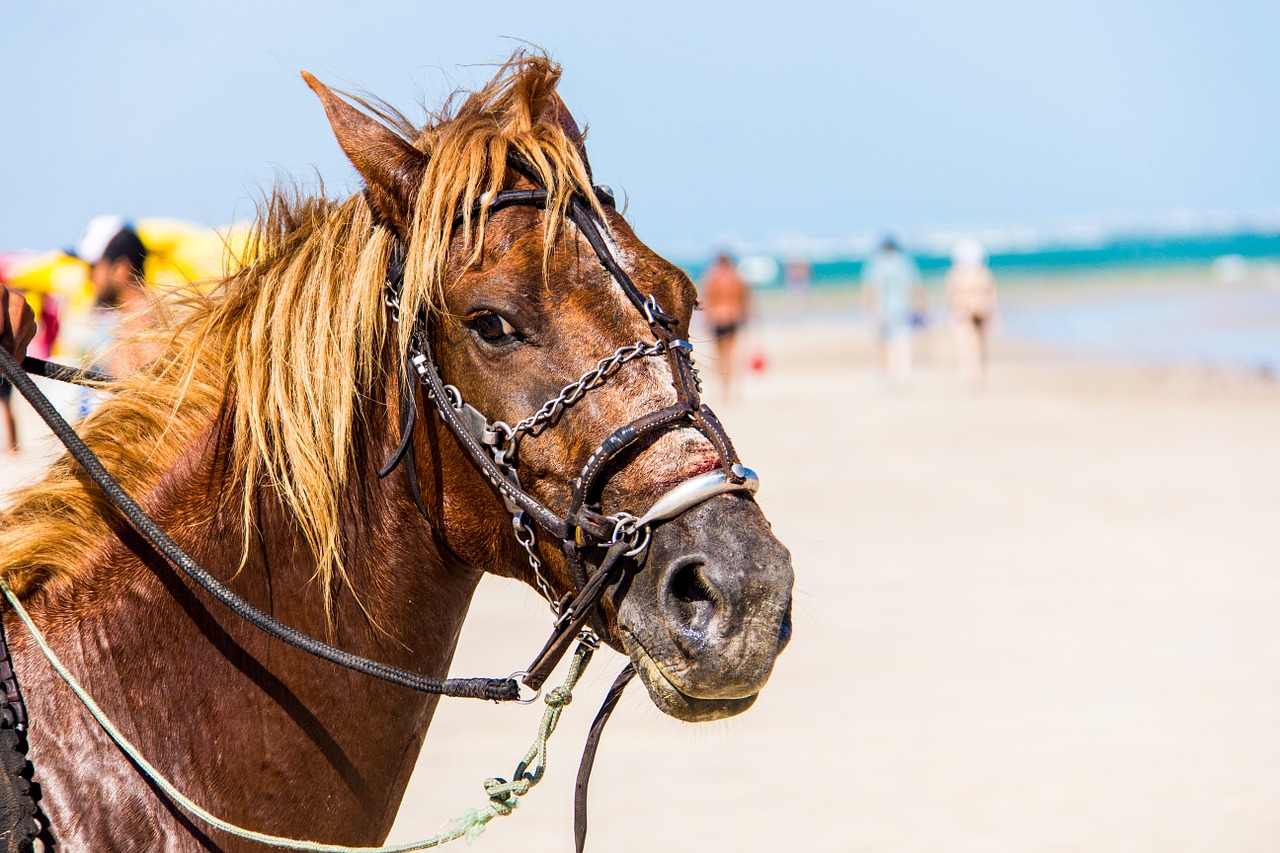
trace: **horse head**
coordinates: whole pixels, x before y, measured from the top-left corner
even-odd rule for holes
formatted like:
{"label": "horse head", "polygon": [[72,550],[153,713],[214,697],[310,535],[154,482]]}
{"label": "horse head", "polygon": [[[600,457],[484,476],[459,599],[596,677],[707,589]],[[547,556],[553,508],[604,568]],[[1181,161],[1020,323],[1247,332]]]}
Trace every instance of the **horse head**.
{"label": "horse head", "polygon": [[[658,708],[682,720],[699,721],[734,715],[752,705],[791,634],[791,559],[744,484],[748,478],[713,415],[698,401],[696,376],[685,352],[697,293],[687,276],[640,241],[605,190],[592,186],[582,133],[554,89],[560,70],[543,57],[513,60],[513,70],[467,101],[454,117],[411,135],[403,124],[393,129],[305,75],[322,102],[339,143],[364,180],[366,197],[380,224],[394,232],[405,272],[394,293],[399,313],[387,378],[388,406],[416,406],[404,488],[420,488],[422,510],[434,533],[463,564],[524,580],[554,605],[580,590],[625,533],[629,565],[611,580],[592,618],[603,639],[629,656]],[[432,362],[424,376],[438,375],[445,394],[403,390],[417,317]],[[486,438],[493,466],[475,462],[435,410],[440,405],[478,423],[472,437]],[[549,512],[550,523],[495,496],[493,471]],[[683,485],[715,481],[716,487],[684,503],[672,498]],[[680,504],[671,517],[642,520],[662,500]]]}

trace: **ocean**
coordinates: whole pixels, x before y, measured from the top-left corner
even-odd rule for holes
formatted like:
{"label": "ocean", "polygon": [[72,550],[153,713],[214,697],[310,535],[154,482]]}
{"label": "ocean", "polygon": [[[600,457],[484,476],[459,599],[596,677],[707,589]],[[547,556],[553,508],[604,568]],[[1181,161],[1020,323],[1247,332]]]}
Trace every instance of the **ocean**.
{"label": "ocean", "polygon": [[[1047,240],[1034,247],[990,251],[989,264],[998,277],[1069,276],[1107,271],[1128,271],[1162,268],[1210,267],[1255,262],[1280,264],[1280,234],[1233,233],[1227,234],[1118,236],[1081,244],[1056,243]],[[863,257],[836,257],[809,261],[811,283],[815,287],[852,285],[860,279]],[[739,261],[760,274],[749,277],[758,288],[783,287],[783,268],[788,258],[767,252],[742,257]],[[949,252],[913,246],[908,242],[904,247],[916,261],[927,284],[941,279],[950,264]],[[707,262],[693,262],[682,265],[696,281],[706,268]]]}

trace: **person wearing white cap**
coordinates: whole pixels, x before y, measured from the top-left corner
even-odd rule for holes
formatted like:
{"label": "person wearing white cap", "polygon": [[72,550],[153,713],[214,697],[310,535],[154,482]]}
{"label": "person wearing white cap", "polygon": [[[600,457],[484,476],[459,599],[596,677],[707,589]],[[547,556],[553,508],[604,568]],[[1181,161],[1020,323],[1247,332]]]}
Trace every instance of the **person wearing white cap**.
{"label": "person wearing white cap", "polygon": [[981,388],[985,383],[988,346],[991,329],[997,318],[996,281],[987,263],[985,248],[974,239],[966,238],[957,242],[952,253],[952,265],[945,278],[946,299],[951,319],[958,363],[962,378],[972,388]]}
{"label": "person wearing white cap", "polygon": [[127,313],[141,309],[145,303],[144,276],[143,268],[148,254],[147,249],[131,226],[119,215],[102,215],[91,220],[76,244],[74,255],[90,265],[90,275],[96,304],[101,307],[120,309]]}
{"label": "person wearing white cap", "polygon": [[[115,346],[120,339],[151,324],[153,316],[143,272],[148,250],[131,226],[119,215],[104,215],[92,219],[76,244],[74,255],[91,266],[89,274],[95,305],[90,321],[85,350],[94,360],[93,367],[108,374],[119,375],[134,369],[144,360],[145,354],[133,348]],[[85,415],[96,406],[97,396],[87,392],[80,401],[80,415]]]}
{"label": "person wearing white cap", "polygon": [[106,214],[95,217],[88,222],[84,230],[76,242],[74,249],[68,252],[91,266],[101,259],[108,242],[129,225],[122,216],[115,214]]}

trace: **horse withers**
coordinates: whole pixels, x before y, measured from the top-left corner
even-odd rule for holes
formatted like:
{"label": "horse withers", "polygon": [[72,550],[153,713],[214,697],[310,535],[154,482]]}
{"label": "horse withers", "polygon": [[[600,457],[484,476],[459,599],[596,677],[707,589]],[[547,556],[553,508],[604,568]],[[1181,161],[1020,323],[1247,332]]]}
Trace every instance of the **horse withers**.
{"label": "horse withers", "polygon": [[[790,635],[792,568],[746,486],[752,481],[711,412],[701,405],[686,342],[696,297],[687,276],[643,245],[591,177],[581,134],[555,91],[560,69],[544,57],[521,55],[452,112],[419,129],[385,106],[343,100],[310,76],[340,144],[366,183],[363,193],[338,201],[273,192],[259,218],[246,263],[215,288],[164,296],[157,325],[132,342],[156,357],[114,384],[115,393],[80,425],[84,440],[153,518],[201,564],[243,598],[282,622],[350,651],[434,677],[445,676],[473,593],[483,571],[521,579],[562,609],[592,583],[603,592],[587,623],[630,659],[659,709],[698,722],[736,714],[753,703]],[[437,700],[315,659],[260,632],[211,599],[132,531],[75,461],[63,457],[42,480],[14,494],[0,519],[0,571],[59,655],[128,738],[189,797],[224,819],[258,830],[343,844],[375,844],[388,833]],[[30,754],[58,850],[262,849],[193,820],[153,787],[87,714],[8,611],[4,619],[29,716]],[[646,512],[676,500],[680,512],[646,521]]]}

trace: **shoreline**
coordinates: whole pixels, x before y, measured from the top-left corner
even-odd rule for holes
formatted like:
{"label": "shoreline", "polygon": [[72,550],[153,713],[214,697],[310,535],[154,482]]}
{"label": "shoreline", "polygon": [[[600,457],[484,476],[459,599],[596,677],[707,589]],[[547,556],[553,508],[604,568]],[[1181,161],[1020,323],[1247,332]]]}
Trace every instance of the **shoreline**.
{"label": "shoreline", "polygon": [[[1018,352],[1018,356],[1098,368],[1147,369],[1163,373],[1220,374],[1237,383],[1252,377],[1264,384],[1280,385],[1280,281],[1264,273],[1238,281],[1213,281],[1207,275],[1184,269],[1177,277],[1149,270],[1134,274],[1022,278],[999,282],[1000,318],[992,338],[992,348]],[[869,334],[856,281],[833,287],[819,287],[798,295],[778,288],[756,292],[766,337],[779,329],[815,323],[841,327],[839,334]],[[926,349],[946,346],[930,340],[950,334],[940,286],[925,286],[930,325],[916,338]]]}

